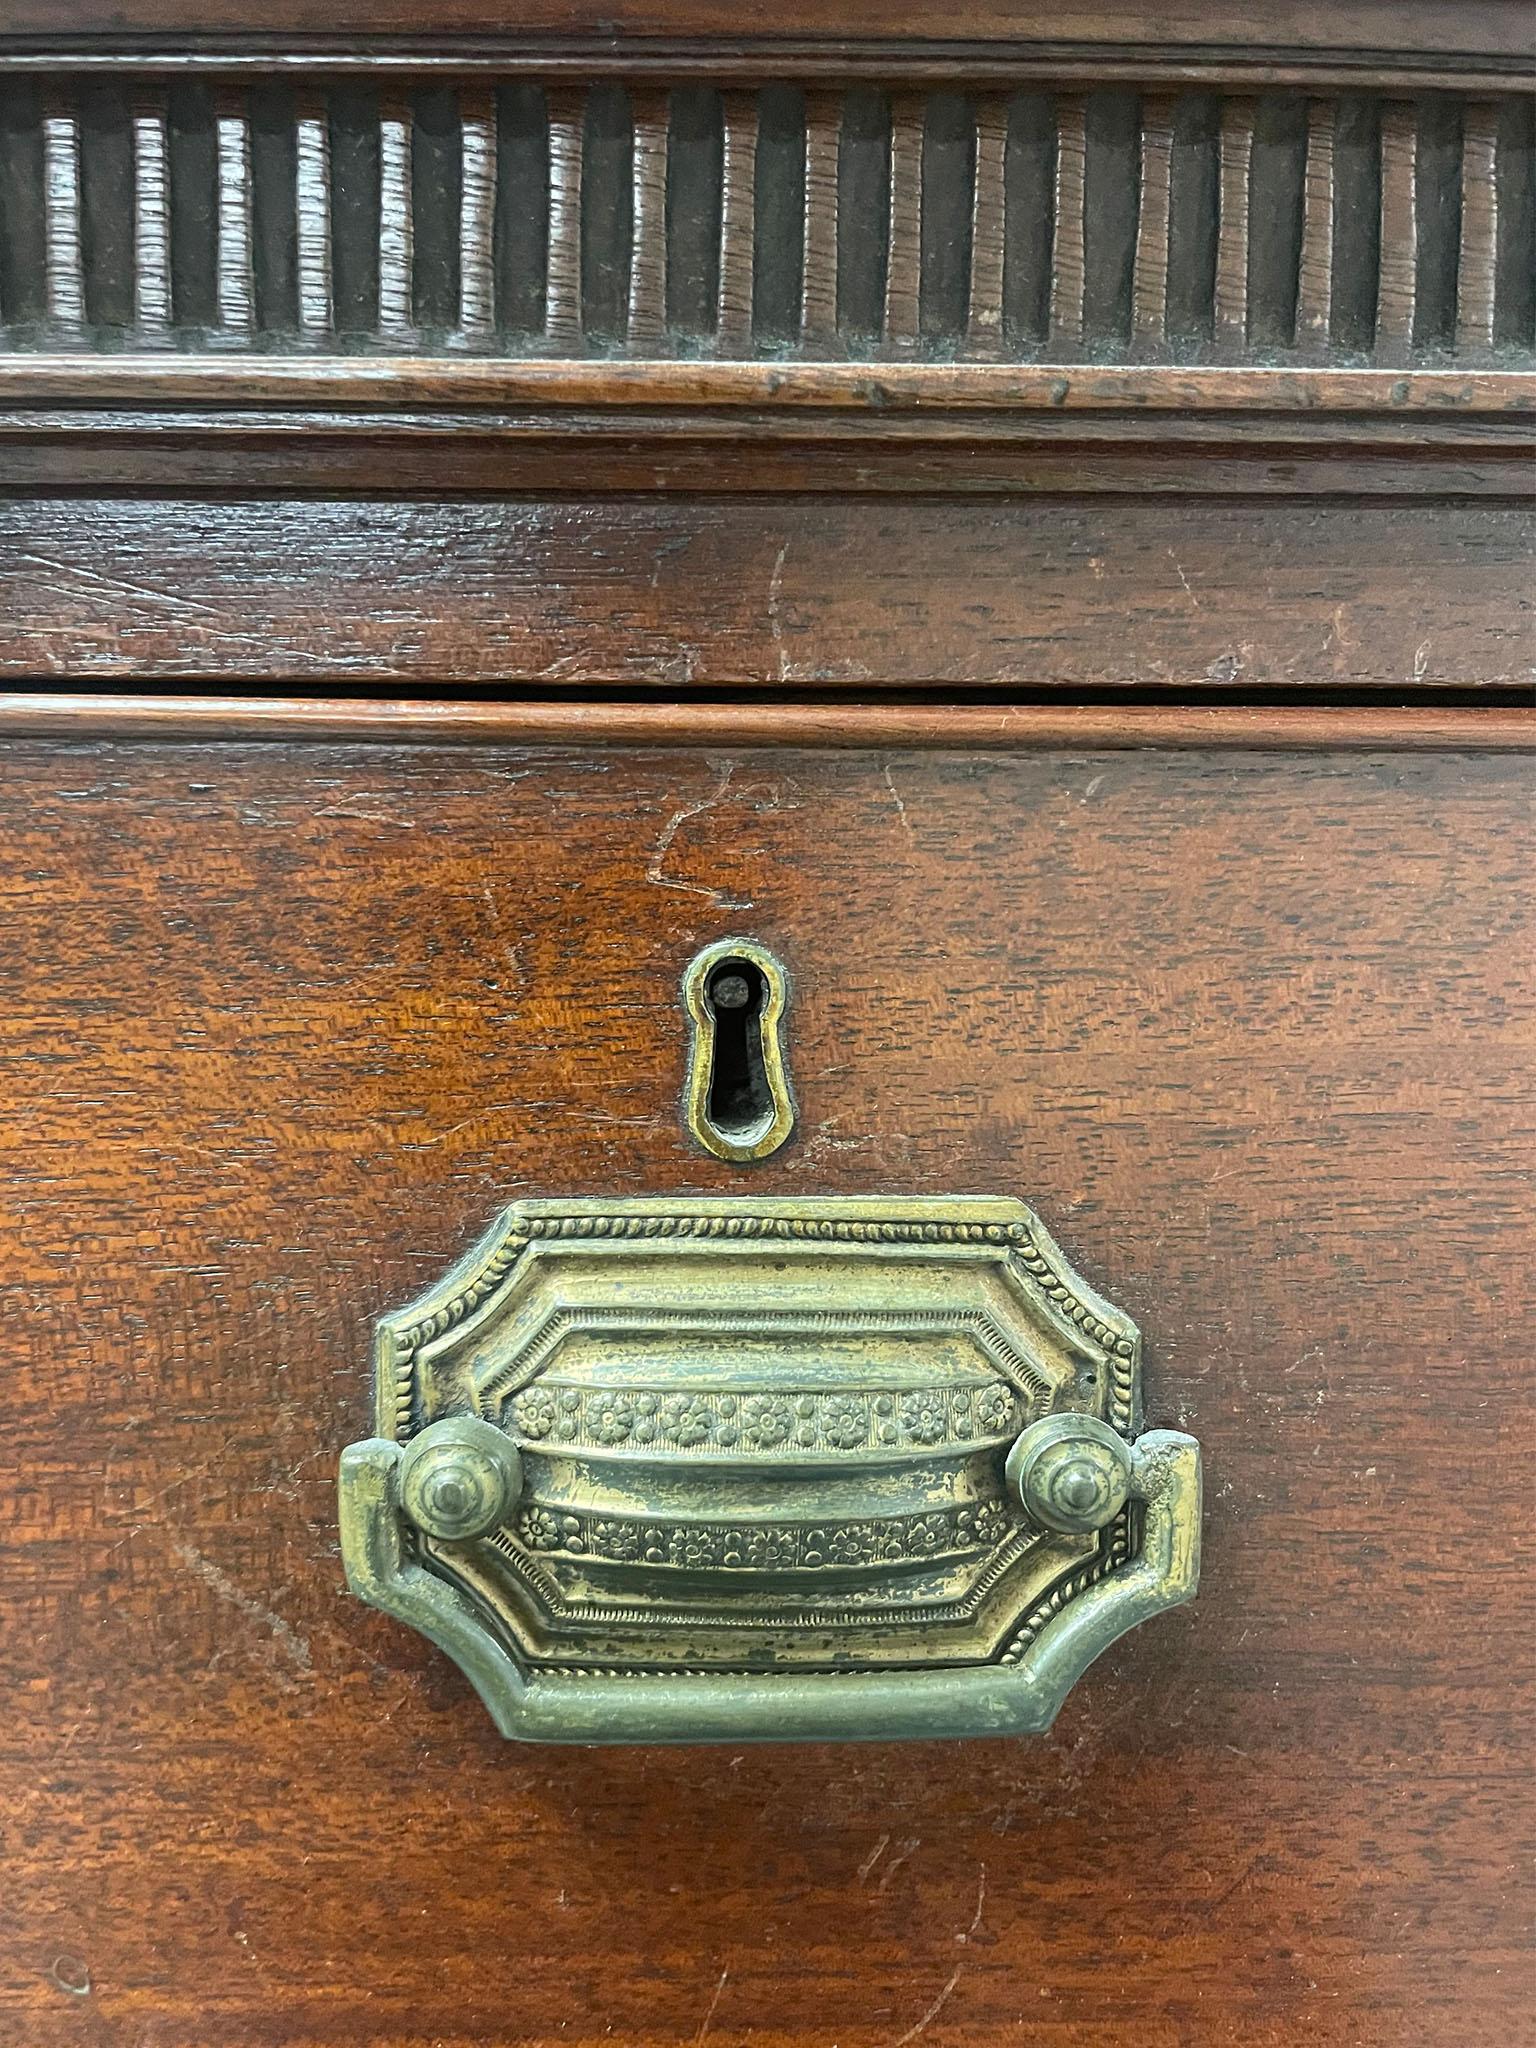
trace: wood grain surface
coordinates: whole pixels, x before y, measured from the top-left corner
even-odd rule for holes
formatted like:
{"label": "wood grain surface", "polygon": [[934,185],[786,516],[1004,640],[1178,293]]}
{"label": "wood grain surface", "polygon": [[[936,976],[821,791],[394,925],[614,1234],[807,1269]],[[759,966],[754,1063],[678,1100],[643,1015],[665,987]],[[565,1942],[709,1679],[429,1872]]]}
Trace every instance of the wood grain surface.
{"label": "wood grain surface", "polygon": [[279,412],[72,408],[0,411],[0,469],[12,494],[261,496],[433,495],[450,479],[458,497],[657,493],[745,494],[1104,495],[1366,499],[1481,496],[1518,501],[1531,495],[1533,436],[1517,421],[1282,420],[1261,413],[1225,422],[1179,415],[1089,421],[1044,414],[1024,420],[975,414],[883,425],[873,420],[755,418],[736,423],[696,414],[646,419],[630,415],[433,416],[331,412],[298,420]]}
{"label": "wood grain surface", "polygon": [[456,743],[574,743],[589,747],[658,746],[711,749],[770,746],[875,750],[912,749],[1085,752],[1104,749],[1316,751],[1536,752],[1536,707],[1479,701],[1468,705],[1342,706],[1329,703],[1263,706],[1234,703],[1072,704],[706,700],[651,701],[462,699],[450,695],[420,699],[17,691],[0,697],[0,738],[272,740]]}
{"label": "wood grain surface", "polygon": [[[334,40],[355,51],[357,42],[408,37],[563,41],[587,63],[627,44],[702,38],[736,47],[808,44],[830,67],[861,43],[949,47],[963,55],[990,44],[1015,45],[1022,34],[1019,10],[1007,0],[971,0],[939,21],[921,0],[790,0],[768,16],[717,0],[530,0],[512,25],[498,0],[285,0],[66,0],[11,0],[0,33],[0,47],[74,49],[80,38],[191,42],[214,49],[242,42],[270,49],[275,39]],[[1261,17],[1218,0],[1183,0],[1157,7],[1070,0],[1027,26],[1049,30],[1046,48],[1075,48],[1100,62],[1129,45],[1147,56],[1178,48],[1197,60],[1211,47],[1242,50],[1257,71],[1276,56],[1315,64],[1341,52],[1379,64],[1393,55],[1448,64],[1494,58],[1522,66],[1529,54],[1529,12],[1516,0],[1341,0],[1278,0]]]}
{"label": "wood grain surface", "polygon": [[785,410],[875,415],[950,407],[1014,414],[1045,409],[1093,413],[1114,409],[1158,412],[1270,410],[1309,415],[1371,411],[1416,422],[1448,416],[1503,417],[1529,422],[1536,409],[1536,380],[1530,370],[1323,368],[1047,363],[756,362],[431,360],[398,355],[338,357],[157,357],[152,354],[90,354],[65,350],[0,360],[0,400],[27,404],[178,401],[259,404],[292,400],[329,405],[604,405],[753,407],[771,403]]}
{"label": "wood grain surface", "polygon": [[[1531,764],[1519,757],[355,747],[10,741],[0,771],[8,921],[0,962],[6,1564],[0,1576],[0,2037],[19,2048],[602,2048],[1003,2048],[1395,2048],[1531,2041],[1529,1507],[1533,992]],[[442,1657],[342,1594],[332,1505],[335,1452],[366,1428],[369,1322],[435,1277],[514,1193],[1000,1191],[1030,1198],[1075,1263],[1144,1326],[1150,1420],[1195,1430],[1208,1461],[1206,1568],[1199,1603],[1117,1644],[1036,1742],[851,1749],[568,1753],[506,1748]],[[774,946],[795,977],[787,1046],[803,1123],[777,1160],[731,1169],[690,1148],[677,1113],[685,1054],[677,978],[698,945],[736,931]]]}
{"label": "wood grain surface", "polygon": [[1026,498],[618,497],[596,501],[0,500],[0,675],[15,679],[426,684],[758,685],[776,689],[946,687],[1253,693],[1320,688],[1337,695],[1530,686],[1532,506],[1499,500],[1431,503],[1039,497]]}

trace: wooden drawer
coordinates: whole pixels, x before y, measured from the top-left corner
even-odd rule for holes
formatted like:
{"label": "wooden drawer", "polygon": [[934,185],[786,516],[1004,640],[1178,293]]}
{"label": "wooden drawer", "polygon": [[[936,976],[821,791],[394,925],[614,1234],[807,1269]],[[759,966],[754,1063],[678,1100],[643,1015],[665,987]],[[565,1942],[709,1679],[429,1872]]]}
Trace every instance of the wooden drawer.
{"label": "wooden drawer", "polygon": [[[1532,2040],[1523,1854],[1531,1839],[1529,1602],[1519,1575],[1528,1489],[1532,1114],[1530,585],[1536,151],[1520,0],[1092,9],[726,8],[716,0],[537,0],[513,22],[481,0],[15,0],[0,31],[0,1191],[7,1442],[0,1580],[1,2048],[1397,2048]],[[783,964],[794,1133],[756,1164],[714,1155],[689,1132],[690,996],[717,940]],[[642,1327],[648,1369],[686,1318],[760,1343],[729,1383],[708,1343],[653,1369],[693,1381],[673,1415],[618,1342],[519,1380],[495,1345],[542,1341],[534,1290],[622,1288],[651,1254],[677,1290]],[[492,1501],[463,1550],[417,1479],[444,1443],[483,1457]],[[1097,1520],[1043,1515],[1035,1453],[1068,1445],[1124,1483]],[[517,1733],[678,1733],[680,1694],[715,1748],[504,1743],[432,1623]],[[753,1744],[772,1687],[773,1734],[927,1728],[962,1694],[984,1739]],[[750,1374],[798,1405],[744,1445]],[[988,1382],[980,1296],[1025,1335]],[[639,1440],[595,1437],[594,1375]]]}
{"label": "wooden drawer", "polygon": [[[1043,2044],[1514,2041],[1524,1956],[1516,1852],[1528,1812],[1528,1606],[1519,1575],[1530,1415],[1531,848],[1531,763],[1468,713],[1427,750],[1303,748],[1283,721],[1130,752],[1091,720],[1002,746],[1004,717],[943,749],[912,721],[836,748],[800,713],[724,722],[708,745],[611,743],[515,740],[515,717],[473,745],[11,737],[0,768],[0,842],[12,881],[1,1005],[8,1353],[3,1798],[10,1819],[0,2031],[28,2048],[101,2040],[175,2048],[445,2043]],[[367,1429],[369,1325],[420,1290],[517,1194],[1018,1193],[1146,1333],[1149,1418],[1199,1435],[1208,1473],[1201,1597],[1124,1640],[1081,1683],[1048,1737],[936,1747],[552,1751],[504,1745],[443,1656],[342,1591],[334,1511],[336,1452]],[[737,932],[771,945],[795,977],[787,1049],[801,1120],[788,1147],[754,1167],[710,1159],[683,1129],[681,970],[701,944]]]}

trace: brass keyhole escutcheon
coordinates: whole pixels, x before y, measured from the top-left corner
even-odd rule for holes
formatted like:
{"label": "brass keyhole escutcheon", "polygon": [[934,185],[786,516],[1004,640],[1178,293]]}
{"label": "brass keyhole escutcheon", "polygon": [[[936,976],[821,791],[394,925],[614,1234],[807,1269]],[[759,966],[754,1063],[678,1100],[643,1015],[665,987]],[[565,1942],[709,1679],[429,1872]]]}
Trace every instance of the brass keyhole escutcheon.
{"label": "brass keyhole escutcheon", "polygon": [[782,1026],[789,993],[788,977],[781,963],[757,942],[734,938],[716,942],[699,953],[686,970],[682,990],[692,1033],[684,1115],[694,1137],[715,1156],[733,1162],[757,1161],[780,1149],[794,1127],[795,1111],[784,1064]]}

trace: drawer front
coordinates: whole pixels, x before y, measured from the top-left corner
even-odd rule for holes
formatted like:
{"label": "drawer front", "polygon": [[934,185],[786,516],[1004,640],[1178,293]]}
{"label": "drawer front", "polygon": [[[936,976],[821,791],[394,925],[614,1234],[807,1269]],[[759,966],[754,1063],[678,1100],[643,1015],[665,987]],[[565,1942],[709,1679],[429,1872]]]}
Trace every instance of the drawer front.
{"label": "drawer front", "polygon": [[[11,882],[3,999],[8,1551],[0,1673],[10,1700],[0,1791],[11,1820],[0,1979],[5,2038],[33,2044],[631,2043],[1184,2043],[1513,2041],[1525,2023],[1517,1851],[1528,1795],[1528,1607],[1518,1575],[1530,1423],[1531,768],[1496,754],[1027,753],[12,742],[0,778],[0,840]],[[1208,1471],[1200,1599],[1123,1640],[1081,1681],[1049,1736],[933,1747],[551,1751],[504,1746],[442,1654],[342,1592],[335,1509],[335,1454],[369,1428],[369,1334],[523,1196],[1017,1194],[1145,1335],[1147,1420],[1198,1435]],[[702,946],[737,933],[770,948],[793,980],[784,1044],[800,1116],[789,1144],[755,1164],[712,1158],[686,1132],[684,970]]]}
{"label": "drawer front", "polygon": [[[1528,692],[1533,678],[1526,601],[1536,540],[1536,510],[1513,494],[1529,472],[1528,450],[1500,496],[1415,500],[1401,474],[1375,480],[1374,497],[1342,494],[1340,473],[1315,487],[1332,495],[1280,500],[1258,478],[1202,475],[1203,497],[1170,489],[1167,457],[1148,475],[1125,459],[1107,475],[1076,449],[1029,461],[1031,493],[997,496],[763,495],[770,456],[755,451],[757,495],[624,494],[617,460],[605,452],[582,477],[560,444],[561,489],[598,495],[539,499],[509,467],[476,470],[475,451],[385,450],[375,471],[338,474],[340,488],[520,487],[520,497],[224,500],[150,495],[129,466],[112,473],[134,496],[0,500],[0,677],[21,687],[41,675],[86,687],[153,686],[375,688],[430,695],[447,675],[459,689],[634,690],[666,699],[699,686],[784,694],[1034,692],[1070,703],[1085,695],[1177,702],[1192,692],[1242,699],[1271,691],[1382,702]],[[329,456],[305,442],[297,459],[309,489]],[[253,458],[242,455],[222,481],[247,481]],[[43,448],[43,480],[57,483],[58,455]],[[162,432],[158,456],[183,445]]]}

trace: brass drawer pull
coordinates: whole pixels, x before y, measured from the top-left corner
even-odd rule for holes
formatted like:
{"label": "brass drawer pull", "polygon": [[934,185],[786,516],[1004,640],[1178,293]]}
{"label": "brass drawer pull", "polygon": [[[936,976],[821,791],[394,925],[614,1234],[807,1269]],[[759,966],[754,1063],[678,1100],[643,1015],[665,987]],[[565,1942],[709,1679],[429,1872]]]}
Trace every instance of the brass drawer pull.
{"label": "brass drawer pull", "polygon": [[1194,1593],[1199,1560],[1200,1456],[1189,1435],[1140,1429],[1139,1334],[1079,1279],[1027,1207],[1003,1199],[596,1200],[519,1203],[445,1281],[378,1329],[376,1435],[342,1454],[340,1533],[352,1590],[428,1635],[460,1662],[505,1735],[562,1741],[667,1741],[987,1734],[1044,1730],[1087,1663],[1127,1628]]}

